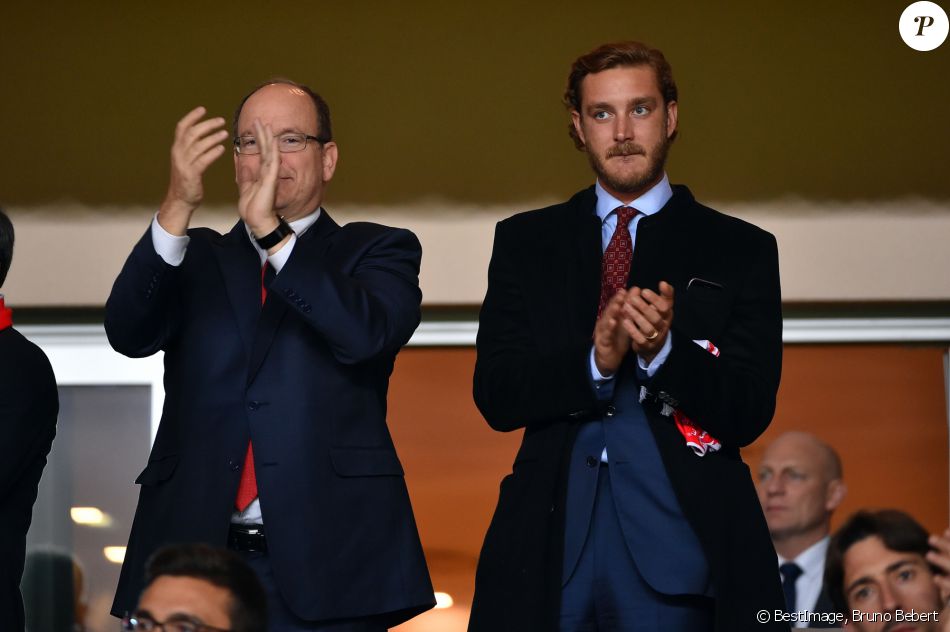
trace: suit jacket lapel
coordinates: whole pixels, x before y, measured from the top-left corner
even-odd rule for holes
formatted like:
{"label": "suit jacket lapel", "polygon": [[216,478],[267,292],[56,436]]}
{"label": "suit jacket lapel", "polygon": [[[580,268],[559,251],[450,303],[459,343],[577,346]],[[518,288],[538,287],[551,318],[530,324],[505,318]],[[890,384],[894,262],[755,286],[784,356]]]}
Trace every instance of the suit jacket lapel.
{"label": "suit jacket lapel", "polygon": [[214,242],[218,262],[226,290],[246,352],[250,351],[261,308],[260,303],[261,277],[259,256],[250,242],[242,221],[238,221],[229,233]]}
{"label": "suit jacket lapel", "polygon": [[[250,348],[249,367],[247,380],[248,384],[255,378],[272,344],[277,331],[288,309],[288,305],[284,299],[269,292],[260,311],[253,337],[253,342]],[[314,248],[319,255],[325,253],[331,243],[328,237],[340,227],[335,222],[324,209],[317,221],[302,235],[298,237],[294,249],[303,248],[309,250]]]}

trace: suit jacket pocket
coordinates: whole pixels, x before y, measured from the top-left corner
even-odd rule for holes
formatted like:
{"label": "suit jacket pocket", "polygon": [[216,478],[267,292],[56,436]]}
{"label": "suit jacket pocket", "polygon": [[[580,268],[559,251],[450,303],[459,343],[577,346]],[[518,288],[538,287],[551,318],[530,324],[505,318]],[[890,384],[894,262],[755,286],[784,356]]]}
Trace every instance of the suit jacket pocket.
{"label": "suit jacket pocket", "polygon": [[674,301],[674,325],[693,339],[707,339],[716,342],[717,335],[725,328],[730,314],[731,306],[731,295],[727,289],[693,283],[686,292],[677,295]]}
{"label": "suit jacket pocket", "polygon": [[344,477],[384,476],[404,476],[404,471],[394,450],[386,448],[332,448],[330,452],[332,466],[337,475]]}
{"label": "suit jacket pocket", "polygon": [[157,485],[166,481],[171,477],[177,466],[179,460],[177,455],[169,455],[153,460],[151,460],[135,480],[135,483],[146,486]]}

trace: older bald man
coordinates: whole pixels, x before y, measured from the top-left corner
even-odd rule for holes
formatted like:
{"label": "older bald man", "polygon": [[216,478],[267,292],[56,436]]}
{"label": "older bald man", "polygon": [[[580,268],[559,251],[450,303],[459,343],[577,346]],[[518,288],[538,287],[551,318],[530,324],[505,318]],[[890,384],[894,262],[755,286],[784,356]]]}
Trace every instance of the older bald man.
{"label": "older bald man", "polygon": [[814,435],[796,431],[782,434],[767,446],[760,465],[757,490],[776,551],[788,612],[797,616],[793,620],[794,627],[837,627],[829,615],[835,611],[822,582],[833,512],[839,506],[846,494],[840,458],[833,448]]}

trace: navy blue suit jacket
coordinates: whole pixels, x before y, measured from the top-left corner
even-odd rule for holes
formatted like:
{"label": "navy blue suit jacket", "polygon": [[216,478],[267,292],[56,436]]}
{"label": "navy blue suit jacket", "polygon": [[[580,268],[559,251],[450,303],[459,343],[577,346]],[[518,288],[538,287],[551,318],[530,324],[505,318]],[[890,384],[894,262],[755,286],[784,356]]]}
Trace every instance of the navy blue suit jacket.
{"label": "navy blue suit jacket", "polygon": [[419,323],[421,294],[417,280],[422,249],[412,232],[366,223],[338,226],[325,212],[299,240],[286,264],[270,284],[266,302],[261,307],[260,260],[240,222],[225,236],[205,228],[194,229],[181,267],[169,266],[157,255],[148,231],[135,247],[115,283],[106,307],[106,330],[113,348],[128,356],[142,357],[164,350],[166,396],[161,423],[147,465],[136,480],[142,488],[112,613],[133,609],[141,589],[146,558],[164,543],[197,540],[224,547],[247,442],[253,440],[256,476],[273,571],[283,596],[297,616],[312,621],[385,614],[392,626],[434,605],[434,598],[399,461],[386,422],[386,394],[395,357]]}

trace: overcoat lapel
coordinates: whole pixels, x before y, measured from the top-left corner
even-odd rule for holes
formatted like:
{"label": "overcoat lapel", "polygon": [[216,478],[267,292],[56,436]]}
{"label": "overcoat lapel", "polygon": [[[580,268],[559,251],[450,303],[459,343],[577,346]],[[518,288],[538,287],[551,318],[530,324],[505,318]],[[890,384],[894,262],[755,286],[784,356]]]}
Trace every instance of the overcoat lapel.
{"label": "overcoat lapel", "polygon": [[600,295],[602,255],[601,230],[601,223],[595,212],[596,195],[592,186],[574,196],[569,203],[569,212],[572,216],[568,228],[570,232],[569,238],[574,240],[576,265],[570,266],[572,283],[567,296],[572,297],[575,325],[584,336],[591,336],[595,325]]}

